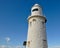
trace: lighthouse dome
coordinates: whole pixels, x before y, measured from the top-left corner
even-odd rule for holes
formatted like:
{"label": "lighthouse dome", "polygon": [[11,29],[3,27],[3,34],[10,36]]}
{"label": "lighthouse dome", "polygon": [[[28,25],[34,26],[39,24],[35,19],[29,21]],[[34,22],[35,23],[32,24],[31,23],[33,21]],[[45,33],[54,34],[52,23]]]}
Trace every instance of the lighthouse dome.
{"label": "lighthouse dome", "polygon": [[38,4],[36,4],[32,7],[31,12],[32,17],[33,15],[37,15],[42,16],[42,9],[40,5]]}

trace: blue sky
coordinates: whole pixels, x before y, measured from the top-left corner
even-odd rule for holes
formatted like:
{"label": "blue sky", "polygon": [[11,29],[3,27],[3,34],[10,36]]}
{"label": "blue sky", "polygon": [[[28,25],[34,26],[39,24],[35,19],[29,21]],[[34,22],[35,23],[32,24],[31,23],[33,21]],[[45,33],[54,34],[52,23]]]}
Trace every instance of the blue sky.
{"label": "blue sky", "polygon": [[46,28],[47,36],[48,44],[49,48],[51,46],[60,46],[60,37],[59,39],[60,35],[60,0],[0,0],[0,45],[6,45],[7,43],[5,39],[7,37],[11,38],[10,39],[9,45],[16,45],[20,44],[22,46],[23,45],[23,41],[25,41],[27,37],[27,33],[28,27],[27,17],[29,16],[31,12],[29,11],[31,11],[31,7],[36,3],[40,4],[41,5],[43,9],[43,13],[44,13],[47,19]]}

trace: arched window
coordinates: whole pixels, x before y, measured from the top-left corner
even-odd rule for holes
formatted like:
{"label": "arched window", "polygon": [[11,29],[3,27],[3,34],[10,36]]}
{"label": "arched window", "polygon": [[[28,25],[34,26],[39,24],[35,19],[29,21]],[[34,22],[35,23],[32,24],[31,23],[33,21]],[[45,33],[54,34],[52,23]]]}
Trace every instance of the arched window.
{"label": "arched window", "polygon": [[32,20],[34,24],[36,23],[36,19],[34,19]]}
{"label": "arched window", "polygon": [[28,41],[28,47],[30,47],[30,41]]}
{"label": "arched window", "polygon": [[46,47],[46,45],[47,41],[45,40],[43,40],[43,44],[44,48]]}
{"label": "arched window", "polygon": [[33,19],[33,21],[36,21],[36,19]]}
{"label": "arched window", "polygon": [[42,20],[41,24],[42,22],[42,28],[44,28],[44,22]]}
{"label": "arched window", "polygon": [[32,22],[30,22],[30,27],[32,24]]}

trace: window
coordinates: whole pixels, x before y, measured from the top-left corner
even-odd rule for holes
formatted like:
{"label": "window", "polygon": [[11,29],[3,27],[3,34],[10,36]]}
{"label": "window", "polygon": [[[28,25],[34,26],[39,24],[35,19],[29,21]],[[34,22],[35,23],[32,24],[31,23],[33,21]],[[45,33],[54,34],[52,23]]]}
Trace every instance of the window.
{"label": "window", "polygon": [[42,40],[45,41],[47,40]]}
{"label": "window", "polygon": [[33,19],[33,21],[36,21],[36,19]]}
{"label": "window", "polygon": [[33,11],[38,11],[37,7],[36,9],[31,10]]}
{"label": "window", "polygon": [[30,27],[32,23],[33,22],[30,22]]}
{"label": "window", "polygon": [[45,28],[45,22],[42,22],[43,28]]}
{"label": "window", "polygon": [[28,48],[30,45],[30,41],[28,41]]}
{"label": "window", "polygon": [[46,42],[47,44],[46,40],[43,40],[43,42],[44,48],[46,47]]}
{"label": "window", "polygon": [[36,19],[34,19],[32,20],[34,24],[36,23]]}
{"label": "window", "polygon": [[41,23],[44,24],[44,22]]}

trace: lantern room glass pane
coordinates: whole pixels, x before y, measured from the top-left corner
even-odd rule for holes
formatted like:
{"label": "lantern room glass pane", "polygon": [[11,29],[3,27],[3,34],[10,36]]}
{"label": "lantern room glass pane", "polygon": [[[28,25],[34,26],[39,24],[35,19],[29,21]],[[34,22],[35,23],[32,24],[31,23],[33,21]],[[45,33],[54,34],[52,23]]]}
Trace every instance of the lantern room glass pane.
{"label": "lantern room glass pane", "polygon": [[38,11],[37,7],[36,9],[31,10],[33,11]]}

